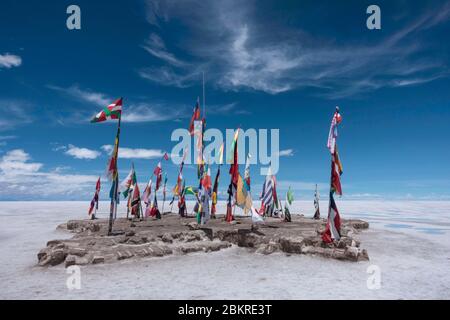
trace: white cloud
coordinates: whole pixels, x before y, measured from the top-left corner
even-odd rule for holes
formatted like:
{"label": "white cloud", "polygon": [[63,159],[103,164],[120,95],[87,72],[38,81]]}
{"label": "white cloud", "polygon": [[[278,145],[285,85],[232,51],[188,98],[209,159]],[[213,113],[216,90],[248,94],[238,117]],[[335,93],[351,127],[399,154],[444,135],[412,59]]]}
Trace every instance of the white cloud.
{"label": "white cloud", "polygon": [[34,199],[44,199],[50,197],[62,197],[66,195],[71,195],[79,197],[86,196],[93,188],[98,176],[71,174],[65,174],[58,170],[46,172],[42,170],[44,164],[36,162],[31,162],[31,156],[22,149],[9,150],[5,155],[0,158],[0,198],[15,198],[23,200]]}
{"label": "white cloud", "polygon": [[[120,147],[119,150],[119,158],[130,159],[150,159],[161,158],[164,154],[165,153],[161,150],[157,149],[148,149],[134,148],[136,149],[130,148]],[[106,153],[110,154],[113,150],[113,146],[111,145],[104,145],[101,147]]]}
{"label": "white cloud", "polygon": [[205,71],[215,84],[225,90],[251,89],[275,94],[299,88],[314,87],[321,95],[332,99],[351,96],[386,87],[410,86],[428,82],[450,75],[446,61],[439,56],[419,55],[422,51],[429,49],[421,39],[425,37],[428,29],[449,20],[450,16],[450,2],[425,12],[415,20],[410,21],[393,33],[388,33],[376,43],[355,42],[338,42],[333,39],[310,35],[303,30],[294,29],[278,24],[274,18],[270,24],[257,12],[258,8],[253,1],[210,1],[189,0],[176,4],[170,0],[147,1],[147,20],[162,30],[174,20],[179,26],[190,31],[184,37],[173,43],[193,60],[188,67],[172,62],[180,60],[165,47],[162,39],[155,35],[155,47],[164,48],[165,58],[161,57],[169,66],[143,68],[139,73],[144,78],[163,85],[179,87],[186,87],[198,84],[201,79],[201,71]]}
{"label": "white cloud", "polygon": [[278,155],[281,157],[286,156],[293,156],[294,154],[294,153],[293,149],[287,149],[279,151]]}
{"label": "white cloud", "polygon": [[98,151],[85,148],[80,148],[73,145],[69,144],[66,149],[64,153],[73,157],[77,159],[87,159],[92,160],[90,159],[95,159],[101,155],[102,154]]}
{"label": "white cloud", "polygon": [[143,47],[147,52],[156,57],[172,65],[180,67],[181,66],[186,66],[187,64],[174,56],[172,53],[168,52],[164,43],[162,39],[156,34],[152,33],[148,39]]}
{"label": "white cloud", "polygon": [[104,107],[110,104],[114,99],[102,93],[97,92],[87,89],[80,89],[78,85],[73,85],[67,88],[51,85],[46,86],[50,89],[62,92],[76,99],[92,103],[100,107]]}
{"label": "white cloud", "polygon": [[17,67],[21,65],[22,64],[22,60],[20,56],[14,55],[7,53],[5,54],[0,54],[0,68],[6,68],[8,69],[13,67]]}

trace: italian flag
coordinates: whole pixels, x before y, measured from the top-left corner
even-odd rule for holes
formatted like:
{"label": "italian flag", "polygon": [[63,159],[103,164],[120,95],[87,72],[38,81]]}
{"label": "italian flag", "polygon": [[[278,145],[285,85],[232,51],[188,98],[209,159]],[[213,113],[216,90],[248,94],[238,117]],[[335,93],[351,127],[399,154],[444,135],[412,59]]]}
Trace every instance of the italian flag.
{"label": "italian flag", "polygon": [[122,98],[119,98],[114,102],[106,107],[95,116],[94,117],[91,121],[91,123],[101,122],[105,121],[109,119],[118,119],[121,117],[122,107]]}

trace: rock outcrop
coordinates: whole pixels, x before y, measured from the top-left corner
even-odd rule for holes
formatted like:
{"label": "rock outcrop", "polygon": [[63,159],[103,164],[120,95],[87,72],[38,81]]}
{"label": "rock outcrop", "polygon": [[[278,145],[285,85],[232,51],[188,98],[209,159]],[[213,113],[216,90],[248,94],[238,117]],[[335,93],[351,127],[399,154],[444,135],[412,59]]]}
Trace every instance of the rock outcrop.
{"label": "rock outcrop", "polygon": [[369,260],[368,254],[366,250],[360,248],[360,242],[354,238],[360,231],[369,227],[367,222],[360,220],[342,220],[341,232],[343,238],[332,244],[325,244],[321,239],[321,234],[325,227],[326,220],[315,220],[296,215],[292,215],[292,222],[286,223],[280,219],[268,218],[263,225],[253,226],[249,217],[237,217],[233,224],[226,223],[223,219],[212,219],[205,226],[199,225],[190,218],[181,218],[175,214],[167,214],[160,220],[149,219],[141,221],[130,221],[124,218],[117,219],[114,224],[115,233],[111,236],[107,235],[108,220],[104,219],[94,220],[72,220],[57,227],[75,233],[71,239],[63,240],[52,240],[48,242],[46,247],[38,253],[38,264],[42,266],[54,266],[64,263],[65,266],[95,264],[126,260],[147,257],[160,257],[173,254],[186,254],[194,252],[210,252],[228,248],[233,245],[244,247],[257,254],[267,255],[276,252],[284,252],[288,254],[306,254],[341,260],[354,261]]}

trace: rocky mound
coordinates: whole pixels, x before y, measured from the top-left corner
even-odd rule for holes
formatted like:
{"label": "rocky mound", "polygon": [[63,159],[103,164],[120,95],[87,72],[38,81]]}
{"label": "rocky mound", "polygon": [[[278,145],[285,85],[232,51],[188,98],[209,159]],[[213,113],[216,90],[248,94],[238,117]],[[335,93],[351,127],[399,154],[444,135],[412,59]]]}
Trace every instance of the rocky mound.
{"label": "rocky mound", "polygon": [[167,214],[160,220],[147,219],[142,221],[131,221],[124,218],[117,219],[114,224],[114,235],[108,237],[107,232],[108,223],[107,219],[91,220],[72,220],[57,227],[75,233],[71,239],[49,241],[46,247],[38,253],[39,266],[53,266],[64,263],[66,267],[73,265],[84,265],[111,262],[127,259],[143,257],[159,257],[172,254],[184,254],[201,251],[205,252],[216,251],[235,245],[249,248],[253,251],[260,254],[270,254],[277,251],[285,252],[289,254],[310,254],[342,260],[354,261],[369,260],[366,249],[361,249],[359,241],[353,238],[363,229],[367,229],[370,224],[361,220],[342,220],[341,232],[342,238],[334,244],[324,244],[320,235],[325,228],[326,220],[315,220],[297,215],[293,215],[292,222],[288,223],[276,218],[268,218],[263,225],[253,226],[249,217],[239,217],[231,224],[227,223],[221,219],[213,219],[204,226],[200,226],[191,218],[181,218],[175,214]]}

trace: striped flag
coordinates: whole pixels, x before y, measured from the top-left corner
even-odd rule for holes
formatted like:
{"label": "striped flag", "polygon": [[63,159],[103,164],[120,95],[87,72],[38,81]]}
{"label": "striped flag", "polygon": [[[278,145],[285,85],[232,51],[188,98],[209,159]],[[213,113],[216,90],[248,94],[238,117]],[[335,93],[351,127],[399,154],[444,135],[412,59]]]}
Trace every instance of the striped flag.
{"label": "striped flag", "polygon": [[334,154],[335,145],[336,143],[336,139],[338,135],[337,128],[338,124],[342,121],[342,118],[339,112],[339,107],[336,107],[336,110],[334,114],[331,122],[329,134],[327,144],[327,148],[330,150],[331,154]]}
{"label": "striped flag", "polygon": [[218,188],[220,176],[220,164],[219,166],[216,175],[213,187],[212,198],[212,202],[211,213],[213,216],[216,212],[217,197],[218,193]]}
{"label": "striped flag", "polygon": [[250,186],[251,182],[250,175],[250,161],[251,155],[249,154],[248,153],[245,167],[244,176],[244,180],[245,180],[248,187],[249,192],[250,190]]}
{"label": "striped flag", "polygon": [[109,119],[118,119],[121,117],[122,109],[122,98],[119,98],[111,104],[106,107],[96,115],[92,118],[91,123],[101,122],[105,121]]}
{"label": "striped flag", "polygon": [[340,238],[340,226],[341,224],[340,217],[335,201],[334,202],[333,192],[330,192],[330,205],[328,215],[328,219],[325,231],[322,235],[322,238],[325,243],[330,243],[334,241],[332,240],[339,240]]}
{"label": "striped flag", "polygon": [[343,171],[338,152],[337,143],[335,146],[335,151],[333,155],[332,154],[331,171],[331,190],[338,195],[342,195],[342,189],[340,179],[341,174],[342,175]]}
{"label": "striped flag", "polygon": [[200,111],[199,98],[198,96],[196,104],[193,111],[193,115],[192,115],[189,127],[189,131],[192,137],[193,134],[194,136],[194,122],[198,120],[200,120]]}
{"label": "striped flag", "polygon": [[266,179],[263,185],[263,191],[262,189],[261,199],[262,203],[261,204],[260,213],[264,213],[265,208],[273,203],[274,199],[273,197],[274,195],[274,191],[273,193],[274,187],[274,181],[271,173],[271,169],[269,167],[269,171],[266,177]]}
{"label": "striped flag", "polygon": [[90,207],[88,213],[90,215],[91,215],[94,208],[95,207],[98,211],[99,194],[101,185],[100,181],[100,177],[99,177],[96,184],[96,188],[94,196],[92,200],[91,199]]}
{"label": "striped flag", "polygon": [[124,190],[122,193],[125,199],[126,198],[127,198],[134,185],[135,183],[136,185],[136,176],[134,168],[134,165],[132,165],[132,168],[131,168],[129,173],[125,179],[121,184],[121,186]]}
{"label": "striped flag", "polygon": [[319,194],[317,188],[317,183],[316,186],[314,197],[314,204],[315,210],[314,219],[320,219],[320,215],[319,200]]}

